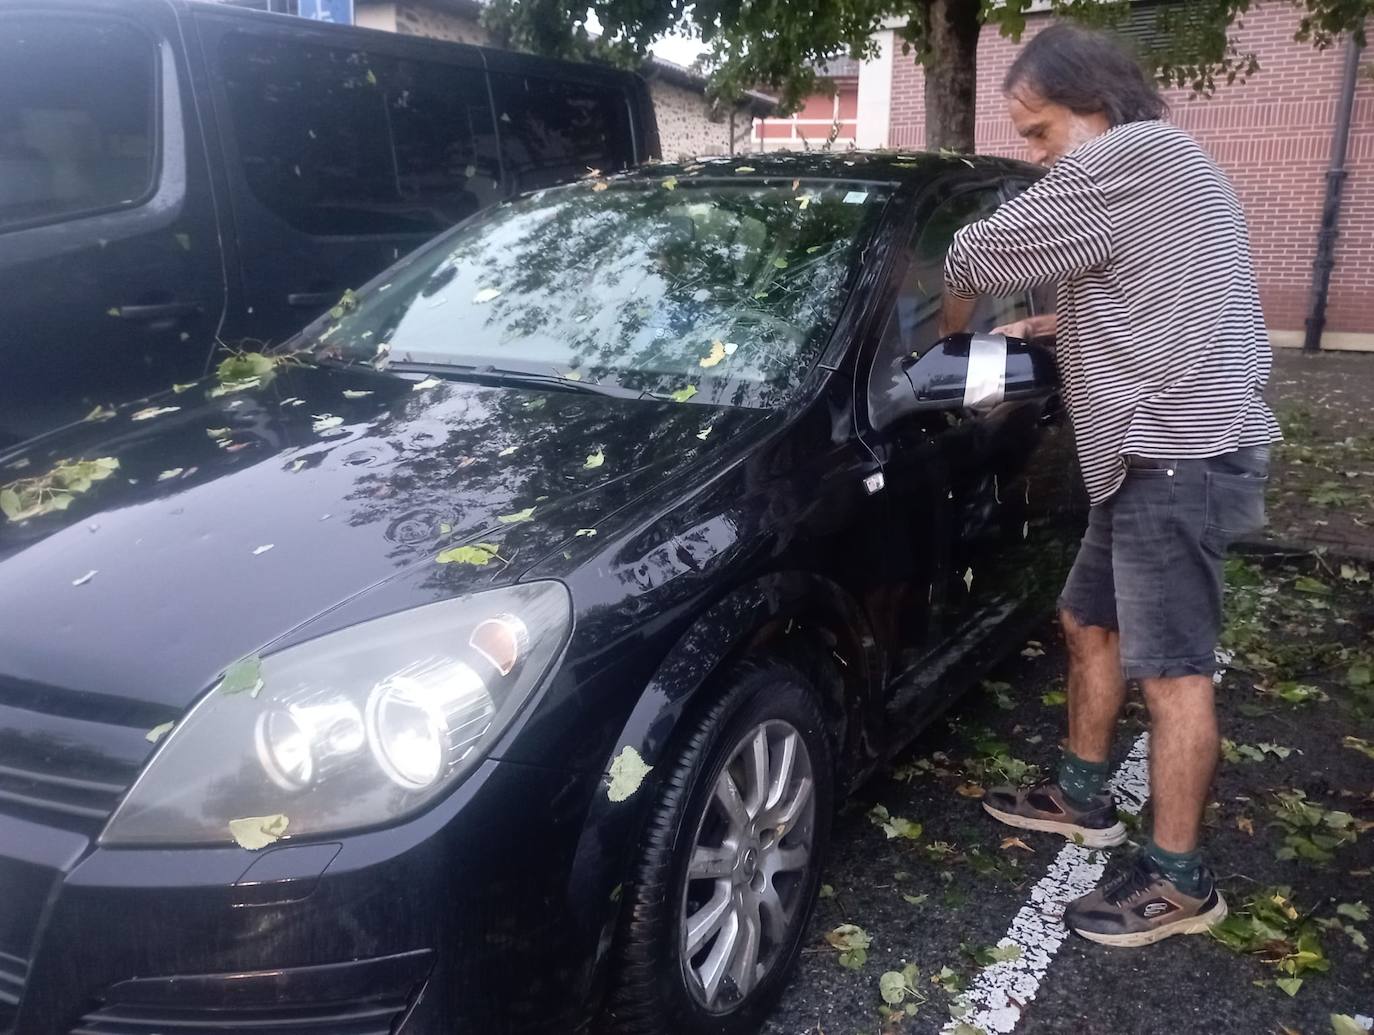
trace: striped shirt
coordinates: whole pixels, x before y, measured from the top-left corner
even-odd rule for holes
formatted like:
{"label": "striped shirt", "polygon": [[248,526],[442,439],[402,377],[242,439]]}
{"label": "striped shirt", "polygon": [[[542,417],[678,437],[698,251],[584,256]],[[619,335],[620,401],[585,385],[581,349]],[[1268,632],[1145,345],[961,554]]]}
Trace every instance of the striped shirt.
{"label": "striped shirt", "polygon": [[1278,424],[1261,396],[1273,362],[1259,302],[1243,211],[1227,177],[1190,136],[1166,122],[1124,123],[1082,144],[1056,162],[1045,177],[987,218],[955,233],[944,270],[948,292],[967,299],[978,294],[1008,295],[1038,285],[1057,284],[1056,326],[1058,363],[1090,501],[1095,505],[1110,499],[1124,480],[1126,453],[1161,459],[1207,458],[1280,439]]}

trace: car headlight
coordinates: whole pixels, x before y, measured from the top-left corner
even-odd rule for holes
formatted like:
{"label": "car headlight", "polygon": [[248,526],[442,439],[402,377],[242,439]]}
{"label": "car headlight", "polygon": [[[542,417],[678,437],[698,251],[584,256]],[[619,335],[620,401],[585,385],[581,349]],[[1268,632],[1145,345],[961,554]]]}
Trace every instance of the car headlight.
{"label": "car headlight", "polygon": [[311,836],[390,823],[420,810],[458,782],[481,759],[542,680],[562,646],[571,624],[571,599],[561,583],[544,581],[513,586],[419,607],[306,641],[261,659],[259,689],[228,693],[218,685],[173,729],[101,834],[102,845],[228,843],[231,819],[285,814],[290,836]]}

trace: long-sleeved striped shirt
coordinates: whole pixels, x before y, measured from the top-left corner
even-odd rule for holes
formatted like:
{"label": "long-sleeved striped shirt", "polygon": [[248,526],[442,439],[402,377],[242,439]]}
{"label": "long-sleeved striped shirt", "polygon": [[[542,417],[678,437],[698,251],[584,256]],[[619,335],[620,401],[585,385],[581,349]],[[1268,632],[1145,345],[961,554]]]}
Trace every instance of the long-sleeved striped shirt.
{"label": "long-sleeved striped shirt", "polygon": [[986,219],[957,231],[944,266],[946,286],[953,295],[1008,294],[1042,284],[1057,284],[1057,352],[1064,392],[1077,437],[1080,466],[1093,505],[1112,497],[1125,477],[1125,453],[1163,459],[1210,457],[1279,439],[1279,428],[1262,395],[1273,362],[1259,303],[1244,215],[1229,180],[1190,136],[1166,122],[1150,121],[1123,124],[1082,144],[1058,160],[1046,176]]}

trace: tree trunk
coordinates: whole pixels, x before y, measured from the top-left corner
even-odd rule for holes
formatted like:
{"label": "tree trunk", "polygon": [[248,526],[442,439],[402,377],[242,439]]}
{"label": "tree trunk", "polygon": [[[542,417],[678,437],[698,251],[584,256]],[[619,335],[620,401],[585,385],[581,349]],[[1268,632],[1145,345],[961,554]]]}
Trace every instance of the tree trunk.
{"label": "tree trunk", "polygon": [[975,149],[976,56],[980,25],[980,0],[928,0],[926,33],[928,52],[924,66],[924,92],[927,148],[931,150],[947,149],[970,154]]}

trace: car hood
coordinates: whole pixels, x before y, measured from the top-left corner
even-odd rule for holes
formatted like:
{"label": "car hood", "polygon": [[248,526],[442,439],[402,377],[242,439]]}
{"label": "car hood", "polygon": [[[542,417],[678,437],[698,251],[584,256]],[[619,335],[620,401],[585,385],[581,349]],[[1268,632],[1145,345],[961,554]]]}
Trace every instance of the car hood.
{"label": "car hood", "polygon": [[[45,512],[0,523],[0,678],[183,708],[226,667],[335,606],[397,575],[418,578],[434,600],[508,581],[553,550],[595,550],[595,530],[621,507],[688,469],[720,462],[768,419],[765,413],[705,405],[411,379],[354,367],[283,366],[260,387],[226,393],[212,380],[102,414],[37,439],[0,458],[0,501],[13,516],[18,504],[33,503],[36,484],[52,489]],[[63,461],[93,463],[70,494],[58,489],[73,467]],[[440,564],[443,551],[466,544],[485,545]]]}

